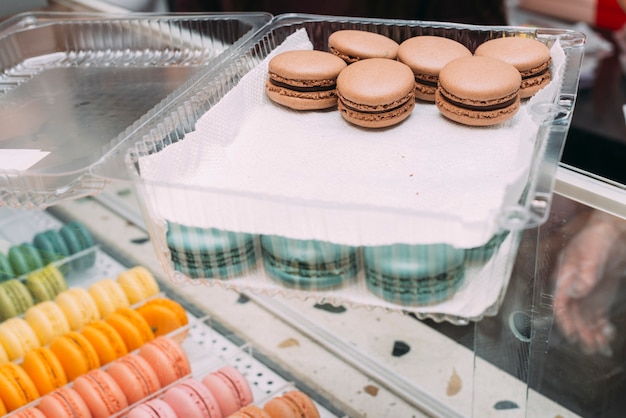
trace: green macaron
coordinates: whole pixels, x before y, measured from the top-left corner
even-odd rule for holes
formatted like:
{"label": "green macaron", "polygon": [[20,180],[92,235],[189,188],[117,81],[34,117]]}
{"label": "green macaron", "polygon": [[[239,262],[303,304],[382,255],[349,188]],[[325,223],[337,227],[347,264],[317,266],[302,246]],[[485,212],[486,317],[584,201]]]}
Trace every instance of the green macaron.
{"label": "green macaron", "polygon": [[21,314],[25,312],[29,308],[35,304],[32,296],[26,286],[19,279],[11,279],[0,284],[0,320],[3,321]]}
{"label": "green macaron", "polygon": [[43,268],[31,273],[27,277],[25,281],[25,285],[37,303],[54,299],[59,294],[68,288],[67,283],[62,273],[56,268],[54,264],[50,264]]}
{"label": "green macaron", "polygon": [[15,277],[15,275],[12,268],[10,263],[9,260],[5,254],[0,252],[0,282],[8,280]]}
{"label": "green macaron", "polygon": [[11,246],[8,253],[9,261],[15,274],[21,276],[44,266],[44,263],[38,250],[31,244],[27,243]]}

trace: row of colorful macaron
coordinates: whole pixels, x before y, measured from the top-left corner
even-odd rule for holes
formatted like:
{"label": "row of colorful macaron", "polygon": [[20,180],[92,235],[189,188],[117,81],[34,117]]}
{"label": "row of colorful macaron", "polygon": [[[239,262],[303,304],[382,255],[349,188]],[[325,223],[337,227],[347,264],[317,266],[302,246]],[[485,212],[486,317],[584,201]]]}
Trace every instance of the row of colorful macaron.
{"label": "row of colorful macaron", "polygon": [[[0,364],[24,358],[28,350],[49,345],[56,338],[77,331],[93,333],[92,327],[103,328],[99,323],[104,320],[118,326],[122,330],[128,327],[120,316],[127,317],[125,321],[132,321],[142,335],[151,336],[155,333],[159,335],[169,332],[173,326],[181,326],[187,323],[187,317],[183,307],[174,301],[163,297],[158,297],[159,289],[157,282],[151,274],[135,274],[136,272],[149,273],[145,268],[138,266],[119,274],[122,280],[103,279],[92,284],[88,290],[78,287],[65,290],[54,299],[37,303],[28,308],[23,316],[15,316],[0,323]],[[127,344],[133,343],[132,349],[136,348],[138,338],[126,332],[123,337]],[[107,347],[97,344],[96,349],[103,349]],[[113,334],[105,329],[106,334]]]}
{"label": "row of colorful macaron", "polygon": [[[81,288],[69,289],[65,277],[54,264],[48,264],[47,266],[28,275],[24,281],[20,279],[11,279],[0,283],[0,322],[8,319],[23,314],[36,304],[59,299],[66,304],[68,299],[72,299],[69,295],[88,292],[90,296],[87,300],[93,299],[102,316],[110,312],[112,302],[116,306],[129,306],[148,297],[155,295],[159,292],[159,286],[151,272],[142,266],[137,266],[122,272],[115,279],[104,279],[94,283],[86,290]],[[73,299],[79,299],[83,295],[78,295]]]}
{"label": "row of colorful macaron", "polygon": [[78,221],[72,221],[65,224],[59,229],[50,229],[39,232],[34,236],[32,243],[27,242],[10,246],[6,255],[0,251],[0,281],[21,277],[40,269],[51,263],[75,256],[65,267],[78,271],[86,270],[94,265],[96,258],[95,251],[87,252],[80,257],[75,255],[93,248],[95,243],[88,229]]}
{"label": "row of colorful macaron", "polygon": [[[64,378],[67,365],[60,360],[69,357],[66,351],[57,356],[53,347],[36,349],[27,355],[22,365],[13,362],[0,365],[0,412],[14,412],[14,417],[106,417],[118,415],[138,418],[147,416],[172,417],[204,417],[219,418],[254,413],[261,417],[280,418],[289,416],[319,418],[319,412],[314,402],[305,394],[299,391],[292,391],[268,401],[263,408],[253,405],[254,397],[248,381],[237,369],[231,366],[225,366],[205,375],[200,381],[191,377],[191,364],[180,344],[181,336],[160,335],[130,352],[118,351],[117,356],[103,367],[93,368],[74,377],[69,385]],[[74,344],[86,352],[90,351],[88,343],[74,334]],[[91,352],[92,363],[96,362]],[[106,346],[110,341],[103,341]],[[81,363],[80,359],[72,359]]]}
{"label": "row of colorful macaron", "polygon": [[[303,291],[326,291],[354,284],[359,271],[363,270],[367,289],[374,295],[392,303],[405,306],[429,305],[450,298],[462,284],[466,263],[485,262],[497,250],[506,237],[506,233],[495,235],[485,246],[472,249],[460,249],[446,244],[418,245],[400,244],[360,248],[315,240],[301,240],[269,235],[259,237],[252,234],[238,233],[211,228],[196,228],[170,222],[166,238],[171,260],[175,270],[192,279],[224,279],[240,277],[258,268],[258,259],[262,258],[262,267],[266,275],[282,286]],[[258,254],[257,244],[260,249],[260,258]]]}
{"label": "row of colorful macaron", "polygon": [[[124,358],[138,350],[151,351],[153,348],[144,348],[149,342],[163,350],[172,351],[173,347],[165,347],[161,337],[171,340],[182,340],[186,335],[183,327],[188,324],[185,310],[174,301],[164,298],[153,298],[136,308],[120,307],[104,318],[90,321],[79,330],[54,334],[64,327],[53,328],[57,320],[62,321],[62,317],[54,313],[31,328],[28,323],[20,318],[11,318],[12,323],[0,331],[0,341],[6,352],[15,356],[20,354],[21,361],[7,361],[0,365],[0,410],[11,411],[22,407],[53,391],[71,384],[83,375],[118,362],[125,362]],[[188,362],[179,359],[183,354],[159,357],[164,363],[159,367],[160,379],[176,380],[182,377],[177,375],[177,363]],[[41,337],[49,338],[49,344],[41,344]]]}
{"label": "row of colorful macaron", "polygon": [[[254,404],[246,404],[231,414],[225,412],[234,410],[221,408],[220,413],[216,412],[223,402],[195,380],[190,379],[179,385],[180,393],[175,393],[176,397],[171,392],[162,398],[155,398],[133,408],[128,414],[128,418],[164,418],[199,417],[218,418],[222,417],[237,418],[320,418],[320,413],[315,403],[306,393],[298,390],[290,390],[284,393],[273,397],[266,402],[262,406]],[[178,397],[185,399],[190,397],[204,401],[188,406],[194,410],[191,414],[187,408],[183,411],[170,405],[177,405]],[[196,408],[201,409],[202,415],[196,413]]]}
{"label": "row of colorful macaron", "polygon": [[501,123],[513,117],[520,107],[520,100],[530,97],[550,82],[550,49],[540,41],[522,36],[501,37],[486,41],[477,47],[473,53],[464,45],[452,39],[428,35],[411,37],[399,43],[384,35],[360,30],[338,30],[328,37],[328,52],[317,50],[295,50],[278,54],[269,61],[266,93],[272,101],[295,110],[319,110],[337,107],[344,119],[357,126],[368,128],[383,128],[398,124],[409,117],[415,106],[415,101],[433,102],[444,117],[459,123],[472,126],[487,126]]}

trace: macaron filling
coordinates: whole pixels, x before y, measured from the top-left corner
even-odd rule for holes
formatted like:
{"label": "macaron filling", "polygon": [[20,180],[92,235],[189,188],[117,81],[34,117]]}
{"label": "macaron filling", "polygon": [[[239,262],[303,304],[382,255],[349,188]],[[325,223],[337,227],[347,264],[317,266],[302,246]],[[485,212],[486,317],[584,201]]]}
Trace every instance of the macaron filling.
{"label": "macaron filling", "polygon": [[490,112],[496,110],[505,109],[516,103],[519,99],[518,92],[493,101],[479,101],[475,100],[458,98],[458,97],[450,93],[442,87],[440,89],[441,97],[447,102],[457,107],[464,109],[475,111],[488,111]]}
{"label": "macaron filling", "polygon": [[298,92],[315,92],[330,91],[335,90],[336,84],[334,80],[327,80],[317,81],[315,85],[306,85],[302,86],[294,85],[290,83],[283,81],[277,80],[274,75],[270,74],[270,83],[275,86],[279,87],[284,88]]}

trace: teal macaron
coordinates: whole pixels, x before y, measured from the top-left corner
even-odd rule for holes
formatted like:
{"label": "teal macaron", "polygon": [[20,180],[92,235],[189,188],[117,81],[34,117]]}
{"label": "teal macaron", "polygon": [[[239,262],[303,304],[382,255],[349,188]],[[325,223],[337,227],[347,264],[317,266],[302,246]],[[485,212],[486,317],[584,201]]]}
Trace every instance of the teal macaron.
{"label": "teal macaron", "polygon": [[365,247],[363,253],[366,283],[369,290],[374,294],[391,303],[407,306],[431,305],[450,298],[455,294],[461,284],[464,277],[464,251],[446,244],[415,245],[399,244],[385,246]]}
{"label": "teal macaron", "polygon": [[271,278],[288,287],[304,290],[324,290],[339,287],[356,276],[358,268],[357,263],[357,251],[355,247],[348,246],[317,240],[308,240],[292,239],[284,237],[264,235],[260,238],[264,269]]}
{"label": "teal macaron", "polygon": [[34,299],[26,286],[19,279],[11,279],[0,284],[0,322],[24,313],[29,308],[34,305]]}
{"label": "teal macaron", "polygon": [[[71,222],[64,224],[59,231],[59,233],[66,245],[69,251],[72,256],[86,250],[94,248],[95,243],[88,229],[79,221],[71,221]],[[71,263],[71,267],[79,271],[85,270],[91,267],[95,264],[96,256],[96,251],[91,251],[76,257]]]}
{"label": "teal macaron", "polygon": [[51,262],[57,261],[69,256],[70,254],[69,250],[62,237],[58,231],[51,229],[36,234],[33,239],[33,245],[38,249],[45,264],[49,264]]}
{"label": "teal macaron", "polygon": [[254,268],[257,259],[253,234],[240,233],[212,228],[204,228],[192,227],[176,223],[169,222],[166,237],[166,241],[175,270],[180,272],[193,279],[204,278],[230,278],[240,276]]}
{"label": "teal macaron", "polygon": [[19,277],[44,266],[44,262],[38,250],[30,243],[22,243],[24,244],[14,245],[9,248],[8,254],[8,258],[14,273]]}
{"label": "teal macaron", "polygon": [[10,279],[15,277],[15,275],[12,268],[8,258],[7,257],[4,253],[0,252],[0,282],[2,282]]}

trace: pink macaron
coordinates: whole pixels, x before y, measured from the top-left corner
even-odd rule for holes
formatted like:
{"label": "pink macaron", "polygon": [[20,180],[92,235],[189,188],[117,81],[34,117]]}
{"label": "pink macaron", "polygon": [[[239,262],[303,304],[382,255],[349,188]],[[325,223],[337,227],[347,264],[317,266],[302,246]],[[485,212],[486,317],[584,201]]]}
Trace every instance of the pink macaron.
{"label": "pink macaron", "polygon": [[152,366],[145,359],[138,355],[134,354],[128,354],[114,361],[106,371],[116,382],[125,394],[129,404],[133,404],[158,391],[161,387],[157,374]]}
{"label": "pink macaron", "polygon": [[246,378],[235,368],[231,366],[225,366],[207,375],[202,379],[202,383],[209,389],[216,399],[224,416],[229,416],[237,411],[244,406],[251,404],[253,401],[253,394]]}
{"label": "pink macaron", "polygon": [[74,382],[73,388],[81,397],[89,409],[94,418],[103,418],[108,417],[128,407],[128,402],[121,388],[109,374],[101,369],[95,369],[84,375],[79,376]]}
{"label": "pink macaron", "polygon": [[157,398],[141,404],[131,409],[126,418],[178,418],[176,414],[169,404],[162,400]]}
{"label": "pink macaron", "polygon": [[73,389],[67,386],[58,389],[42,397],[37,407],[47,417],[62,417],[85,418],[91,418],[92,415],[86,404],[79,394]]}
{"label": "pink macaron", "polygon": [[155,370],[163,388],[191,374],[191,369],[189,361],[186,354],[182,348],[177,342],[166,336],[160,336],[142,346],[139,351],[139,355],[145,359]]}
{"label": "pink macaron", "polygon": [[177,384],[166,391],[162,399],[171,406],[178,417],[193,418],[222,418],[224,417],[220,409],[218,402],[208,388],[199,381],[192,378],[189,378]]}
{"label": "pink macaron", "polygon": [[48,418],[41,411],[34,407],[28,407],[26,408],[21,410],[11,415],[12,418]]}

